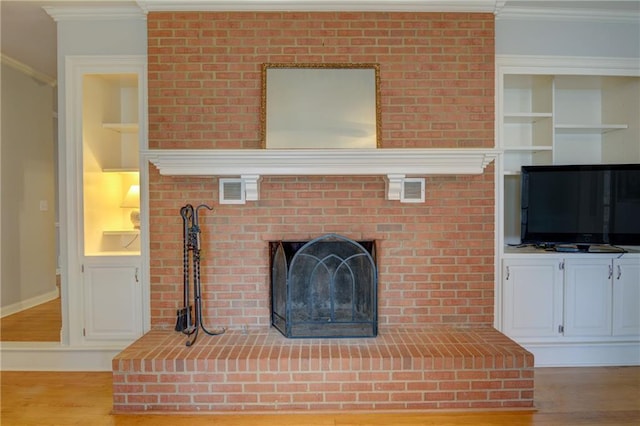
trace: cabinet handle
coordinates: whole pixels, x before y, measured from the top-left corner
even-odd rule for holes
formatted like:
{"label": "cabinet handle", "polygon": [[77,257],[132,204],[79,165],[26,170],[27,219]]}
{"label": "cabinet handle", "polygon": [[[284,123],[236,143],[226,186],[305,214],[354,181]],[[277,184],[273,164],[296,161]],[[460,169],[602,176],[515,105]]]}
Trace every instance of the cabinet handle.
{"label": "cabinet handle", "polygon": [[613,275],[613,269],[612,265],[609,265],[608,268],[609,268],[609,272],[608,279],[611,279]]}
{"label": "cabinet handle", "polygon": [[621,271],[621,266],[619,265],[617,265],[617,277],[615,277],[619,280],[621,277],[622,269]]}
{"label": "cabinet handle", "polygon": [[135,271],[135,280],[137,284],[139,282],[138,273],[138,269],[136,266]]}
{"label": "cabinet handle", "polygon": [[510,276],[510,268],[508,265],[506,268],[506,275],[505,280],[509,280]]}

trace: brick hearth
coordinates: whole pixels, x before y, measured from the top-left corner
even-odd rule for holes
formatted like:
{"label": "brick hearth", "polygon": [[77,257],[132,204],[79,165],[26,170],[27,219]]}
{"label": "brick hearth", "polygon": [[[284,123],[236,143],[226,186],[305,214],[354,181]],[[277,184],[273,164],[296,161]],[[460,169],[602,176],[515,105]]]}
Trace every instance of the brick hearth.
{"label": "brick hearth", "polygon": [[376,339],[286,339],[274,329],[230,330],[224,335],[213,337],[201,334],[193,347],[185,347],[185,336],[171,331],[152,331],[126,349],[113,360],[114,388],[114,412],[206,412],[243,411],[247,412],[313,410],[486,409],[533,408],[533,356],[508,338],[490,327],[458,328],[435,327],[422,329],[402,328],[384,329]]}

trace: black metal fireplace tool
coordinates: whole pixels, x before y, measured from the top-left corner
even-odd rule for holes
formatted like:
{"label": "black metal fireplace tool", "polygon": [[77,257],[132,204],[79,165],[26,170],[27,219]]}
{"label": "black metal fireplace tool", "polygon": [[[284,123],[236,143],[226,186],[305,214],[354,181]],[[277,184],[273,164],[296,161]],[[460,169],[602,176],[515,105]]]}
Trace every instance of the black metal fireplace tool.
{"label": "black metal fireplace tool", "polygon": [[[198,212],[202,207],[212,211],[214,209],[205,204],[201,204],[194,208],[191,204],[187,204],[180,209],[180,214],[183,220],[183,295],[184,307],[177,310],[177,319],[175,330],[183,333],[189,336],[185,346],[190,346],[194,344],[198,336],[199,329],[201,329],[207,334],[213,336],[223,334],[225,331],[224,327],[215,331],[209,331],[204,325],[202,318],[202,298],[200,274],[200,251],[201,247],[199,222],[198,217]],[[193,306],[190,305],[190,292],[191,286],[193,289]],[[192,308],[195,307],[195,312],[192,319]]]}

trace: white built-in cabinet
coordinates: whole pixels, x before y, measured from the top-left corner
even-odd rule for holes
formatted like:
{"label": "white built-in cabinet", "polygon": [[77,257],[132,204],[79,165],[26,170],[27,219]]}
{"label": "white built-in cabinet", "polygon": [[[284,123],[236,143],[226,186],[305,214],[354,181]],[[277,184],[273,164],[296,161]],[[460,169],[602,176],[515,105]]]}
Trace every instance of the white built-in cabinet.
{"label": "white built-in cabinet", "polygon": [[629,336],[633,338],[640,336],[640,257],[635,257],[628,259],[618,259],[613,262],[613,280],[612,284],[614,287],[612,305],[612,334],[615,336]]}
{"label": "white built-in cabinet", "polygon": [[529,259],[505,260],[503,264],[503,275],[502,292],[504,304],[503,309],[503,332],[512,338],[527,337],[557,337],[562,323],[563,307],[563,285],[561,265],[557,259],[545,257]]}
{"label": "white built-in cabinet", "polygon": [[520,168],[525,165],[640,163],[640,72],[636,59],[594,58],[566,58],[499,56],[496,61],[497,83],[496,147],[502,152],[497,161],[496,204],[497,251],[498,255],[496,306],[496,327],[532,351],[538,365],[640,364],[640,247],[626,247],[630,253],[564,254],[520,246]]}
{"label": "white built-in cabinet", "polygon": [[141,336],[142,318],[142,301],[140,289],[140,260],[133,256],[120,256],[98,257],[86,257],[83,268],[84,284],[84,304],[86,308],[84,322],[84,336],[86,340],[101,341],[107,341],[127,339],[134,340]]}
{"label": "white built-in cabinet", "polygon": [[618,340],[622,336],[638,337],[640,333],[640,254],[627,253],[620,258],[616,255],[602,254],[582,256],[573,254],[569,257],[551,255],[513,256],[503,259],[503,279],[502,283],[504,332],[513,339],[531,342],[563,339],[567,342],[574,342],[587,336],[592,341]]}
{"label": "white built-in cabinet", "polygon": [[586,336],[591,337],[612,335],[612,304],[614,287],[612,286],[613,268],[612,261],[608,259],[580,259],[566,259],[563,264],[565,269],[564,284],[565,297],[564,304],[564,322],[562,329],[564,336]]}
{"label": "white built-in cabinet", "polygon": [[142,265],[144,223],[140,221],[141,195],[141,172],[139,152],[145,137],[142,121],[145,116],[145,58],[137,56],[112,57],[108,56],[80,56],[67,58],[67,80],[69,111],[68,124],[73,130],[68,151],[73,154],[70,184],[76,197],[69,197],[68,208],[75,223],[69,225],[70,232],[77,234],[70,246],[68,298],[69,304],[69,341],[73,344],[104,345],[126,345],[142,335],[144,330],[145,306],[144,273]]}

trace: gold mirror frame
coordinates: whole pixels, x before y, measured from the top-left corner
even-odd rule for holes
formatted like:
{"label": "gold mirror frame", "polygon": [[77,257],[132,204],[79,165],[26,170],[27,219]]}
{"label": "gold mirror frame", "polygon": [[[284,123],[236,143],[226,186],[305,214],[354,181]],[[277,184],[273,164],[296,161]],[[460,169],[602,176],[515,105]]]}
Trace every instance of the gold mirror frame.
{"label": "gold mirror frame", "polygon": [[262,67],[261,130],[262,148],[273,149],[324,148],[379,148],[381,144],[381,122],[379,65],[370,63],[360,64],[338,63],[321,64],[275,63],[264,63]]}

